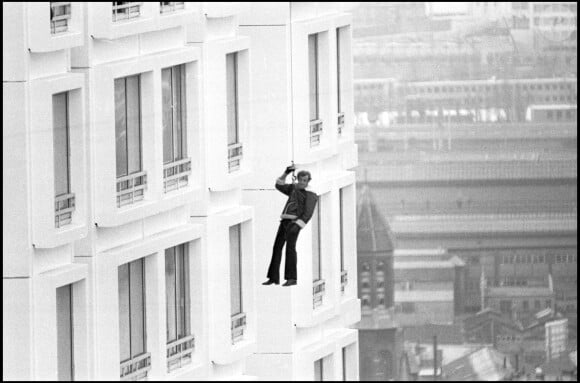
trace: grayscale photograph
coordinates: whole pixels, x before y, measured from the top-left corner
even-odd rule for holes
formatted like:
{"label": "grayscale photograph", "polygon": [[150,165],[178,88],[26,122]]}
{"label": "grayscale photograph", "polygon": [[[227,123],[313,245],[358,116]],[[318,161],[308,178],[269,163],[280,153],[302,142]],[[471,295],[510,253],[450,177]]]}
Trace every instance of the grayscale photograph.
{"label": "grayscale photograph", "polygon": [[577,2],[3,2],[3,381],[577,381]]}

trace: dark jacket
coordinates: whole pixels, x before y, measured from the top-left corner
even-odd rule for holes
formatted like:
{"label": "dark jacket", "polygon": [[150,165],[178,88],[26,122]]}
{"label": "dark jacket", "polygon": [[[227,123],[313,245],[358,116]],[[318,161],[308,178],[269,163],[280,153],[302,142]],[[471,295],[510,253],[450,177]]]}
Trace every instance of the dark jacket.
{"label": "dark jacket", "polygon": [[[281,218],[291,219],[303,229],[312,216],[318,200],[318,196],[314,193],[310,191],[296,189],[294,184],[288,184],[278,179],[275,184],[276,189],[288,196],[290,196],[283,210]],[[294,210],[296,214],[287,215],[283,214],[287,211],[288,206],[291,202],[295,201],[297,205]]]}

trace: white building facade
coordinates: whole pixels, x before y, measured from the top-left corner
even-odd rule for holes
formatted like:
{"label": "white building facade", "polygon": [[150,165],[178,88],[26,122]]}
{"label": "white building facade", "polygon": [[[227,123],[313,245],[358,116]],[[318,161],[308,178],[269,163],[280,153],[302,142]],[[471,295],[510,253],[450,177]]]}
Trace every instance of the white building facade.
{"label": "white building facade", "polygon": [[[346,348],[349,376],[358,377],[357,332],[346,328],[361,318],[354,281],[341,290],[341,263],[355,279],[354,173],[348,171],[356,165],[356,147],[353,142],[349,14],[306,4],[296,24],[307,25],[296,37],[304,39],[313,27],[323,34],[321,64],[329,67],[321,77],[320,115],[324,125],[317,147],[296,144],[301,139],[311,139],[306,106],[295,106],[307,97],[307,77],[292,77],[288,67],[306,64],[307,52],[269,50],[267,37],[256,34],[260,27],[239,26],[250,15],[261,20],[279,16],[280,10],[267,5],[211,3],[23,3],[3,3],[3,80],[4,238],[3,245],[4,379],[33,380],[254,380],[273,373],[253,366],[280,339],[290,339],[284,347],[294,350],[291,378],[309,377],[319,359],[327,358],[324,377],[332,377],[328,365],[338,371],[340,348]],[[277,291],[258,288],[276,220],[281,205],[259,203],[273,191],[255,192],[254,187],[273,189],[274,177],[293,158],[298,166],[312,170],[324,220],[317,235],[326,289],[319,308],[312,310],[312,285],[301,283],[276,299]],[[334,49],[336,28],[343,28],[344,64],[341,93],[337,91]],[[273,299],[288,302],[291,321],[283,328],[262,303]],[[299,242],[299,256],[312,254],[313,237],[306,228]],[[267,100],[256,93],[266,88],[285,97]],[[259,67],[283,54],[283,67]],[[312,274],[306,262],[299,262],[299,275]],[[341,137],[329,132],[338,128],[338,118],[344,119]],[[343,103],[343,118],[336,115],[338,94]],[[297,121],[306,121],[306,132],[296,133]],[[267,129],[268,119],[278,121],[275,132]],[[341,242],[344,256],[336,255]],[[302,41],[295,49],[308,49]],[[275,70],[287,76],[283,81]]]}
{"label": "white building facade", "polygon": [[256,276],[261,281],[265,281],[281,211],[287,198],[274,188],[276,178],[293,162],[298,170],[310,170],[313,179],[308,187],[320,197],[312,219],[300,233],[297,246],[297,263],[298,285],[294,287],[258,286],[257,302],[258,326],[257,352],[248,359],[248,371],[252,374],[274,380],[358,380],[358,332],[348,328],[360,320],[360,304],[356,290],[356,239],[355,177],[353,169],[357,164],[357,149],[354,143],[351,38],[351,4],[309,3],[258,3],[240,16],[240,32],[250,37],[252,44],[251,54],[252,98],[253,102],[252,125],[254,137],[254,173],[244,183],[243,200],[255,208],[256,244]]}

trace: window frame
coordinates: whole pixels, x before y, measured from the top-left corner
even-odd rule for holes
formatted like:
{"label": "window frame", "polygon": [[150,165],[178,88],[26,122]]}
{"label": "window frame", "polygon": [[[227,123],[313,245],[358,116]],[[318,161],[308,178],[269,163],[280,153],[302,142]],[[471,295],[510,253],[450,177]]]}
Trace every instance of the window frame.
{"label": "window frame", "polygon": [[[133,261],[118,266],[118,277],[121,278],[121,267],[127,265],[127,279],[128,291],[127,289],[129,305],[128,307],[129,327],[130,330],[128,334],[129,344],[129,359],[121,359],[121,363],[127,362],[147,353],[147,338],[146,297],[146,289],[145,258],[140,258]],[[138,354],[134,354],[133,349],[133,334],[131,329],[133,325],[133,320],[131,298],[132,294],[131,285],[131,271],[132,267],[139,267],[138,271],[141,276],[141,288],[139,288],[141,295],[142,309],[142,313],[137,313],[142,315],[143,331],[142,338],[143,352]],[[121,312],[119,309],[119,321],[120,319]],[[119,299],[119,306],[121,303],[121,299]],[[121,294],[120,288],[118,293]],[[120,343],[122,340],[120,337]]]}
{"label": "window frame", "polygon": [[[61,286],[56,288],[56,309],[57,318],[56,322],[57,326],[57,367],[58,380],[65,381],[73,381],[75,377],[75,361],[74,354],[75,356],[74,317],[74,292],[73,283]],[[59,303],[59,301],[67,304],[68,313],[66,320],[67,328],[70,338],[66,340],[70,341],[70,352],[66,355],[70,370],[65,372],[70,375],[70,377],[65,375],[64,371],[61,370],[61,356],[65,357],[61,353],[61,349],[62,345],[61,340],[62,328],[60,324],[61,322],[62,307]],[[65,298],[67,302],[63,302],[59,295],[59,291],[66,291],[67,296]]]}
{"label": "window frame", "polygon": [[[320,119],[320,91],[319,54],[319,45],[320,33],[308,34],[308,71],[309,75],[308,78],[309,84],[308,88],[309,98],[309,121],[312,122]],[[313,74],[315,78],[311,78]]]}
{"label": "window frame", "polygon": [[[57,197],[71,193],[70,158],[70,119],[69,115],[70,111],[69,102],[69,91],[57,93],[52,95],[53,105],[53,148],[54,152],[52,156],[56,156],[56,134],[54,134],[57,128],[55,118],[55,97],[62,95],[64,95],[64,113],[65,121],[64,119],[65,141],[65,153],[66,159],[65,163],[66,167],[65,171],[66,187],[66,191],[62,193],[57,193],[57,188],[56,184],[57,180],[56,175],[54,180],[55,182],[54,186],[55,188],[55,197]],[[54,169],[55,173],[63,167],[57,165],[56,161],[54,161]]]}
{"label": "window frame", "polygon": [[[118,80],[123,80],[124,92],[124,106],[125,120],[124,124],[125,140],[126,167],[125,174],[120,175],[116,172],[116,178],[119,178],[133,174],[138,173],[143,171],[143,150],[142,114],[142,110],[141,103],[142,99],[141,94],[141,74],[136,74],[117,78],[115,80],[115,93]],[[127,102],[128,98],[127,93],[127,79],[132,78],[137,76],[137,92],[138,98],[136,104],[138,107],[138,138],[138,154],[139,170],[132,172],[129,171],[130,155],[129,151],[128,126],[128,109]],[[115,101],[115,136],[117,140],[117,118],[116,111],[117,105]],[[116,163],[118,160],[117,155],[116,157]]]}
{"label": "window frame", "polygon": [[[316,205],[314,213],[316,221],[316,227],[313,227],[313,239],[316,238],[315,243],[313,247],[313,263],[313,283],[324,279],[322,271],[322,248],[321,244],[322,240],[321,229],[321,214],[320,210],[321,204],[320,200]],[[314,262],[317,262],[317,274],[315,277],[314,269]]]}
{"label": "window frame", "polygon": [[[162,96],[163,122],[164,131],[163,140],[163,161],[164,165],[182,160],[188,157],[187,144],[187,123],[186,68],[186,64],[180,64],[169,67],[162,68],[162,87],[164,79],[163,74],[169,71],[170,97],[170,105],[167,106]],[[169,147],[171,156],[171,160],[167,161],[165,153],[166,149],[165,130],[167,108],[171,109],[171,120],[166,122],[172,126],[169,129],[171,138]],[[175,87],[176,82],[179,84],[179,90],[176,94]],[[176,69],[179,69],[179,74],[175,75]],[[176,154],[178,147],[180,155]],[[177,75],[180,78],[176,79]]]}
{"label": "window frame", "polygon": [[[226,103],[227,127],[228,145],[238,144],[240,142],[239,119],[239,64],[238,51],[226,53]],[[233,107],[233,119],[230,119],[230,108]],[[229,58],[232,58],[232,63],[230,67],[230,63]],[[232,86],[230,94],[230,80]],[[233,132],[233,137],[229,134]],[[230,74],[230,69],[233,70]]]}
{"label": "window frame", "polygon": [[[233,298],[234,294],[232,275],[233,275],[232,265],[233,265],[232,261],[234,257],[237,258],[237,263],[238,267],[236,271],[237,271],[237,290],[239,290],[235,292],[239,299],[239,311],[234,312],[234,308],[232,303],[230,309],[230,313],[232,317],[236,315],[242,314],[244,312],[243,289],[242,271],[243,267],[242,230],[242,224],[240,223],[229,227],[230,254],[230,297]],[[232,232],[237,232],[237,254],[232,253]],[[233,304],[233,299],[230,300]]]}
{"label": "window frame", "polygon": [[[192,334],[191,323],[191,307],[189,261],[189,247],[187,242],[164,250],[165,252],[166,291],[166,308],[167,314],[166,319],[167,333],[169,332],[169,297],[167,297],[168,290],[167,269],[167,261],[170,256],[174,272],[173,279],[174,296],[175,338],[170,338],[169,333],[165,342],[168,344],[185,338]],[[179,317],[181,317],[181,327],[179,324]],[[178,292],[178,281],[179,283],[179,295]]]}

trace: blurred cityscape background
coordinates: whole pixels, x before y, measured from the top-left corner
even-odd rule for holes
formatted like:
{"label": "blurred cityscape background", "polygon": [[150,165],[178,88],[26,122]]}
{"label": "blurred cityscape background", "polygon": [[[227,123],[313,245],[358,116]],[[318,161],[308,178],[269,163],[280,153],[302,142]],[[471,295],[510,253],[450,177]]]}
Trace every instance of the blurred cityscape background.
{"label": "blurred cityscape background", "polygon": [[360,380],[576,380],[577,350],[577,4],[573,2],[369,3],[362,3],[353,13],[354,95],[359,166],[357,170],[358,294],[363,306],[360,325]]}

